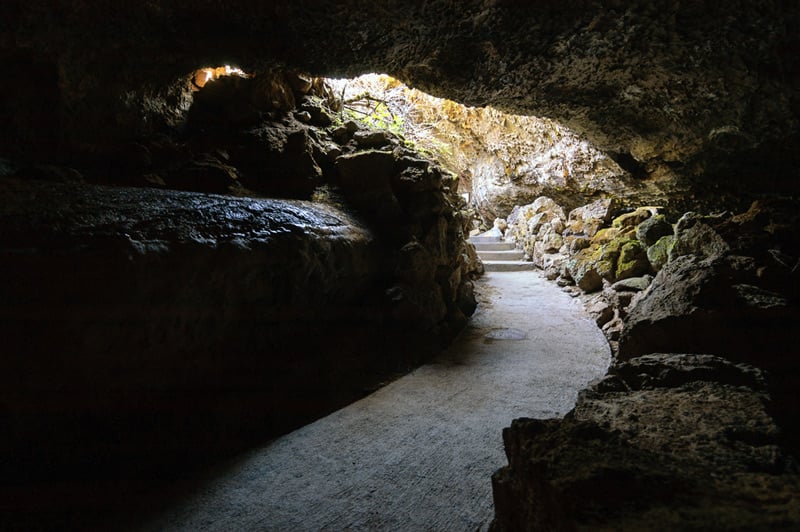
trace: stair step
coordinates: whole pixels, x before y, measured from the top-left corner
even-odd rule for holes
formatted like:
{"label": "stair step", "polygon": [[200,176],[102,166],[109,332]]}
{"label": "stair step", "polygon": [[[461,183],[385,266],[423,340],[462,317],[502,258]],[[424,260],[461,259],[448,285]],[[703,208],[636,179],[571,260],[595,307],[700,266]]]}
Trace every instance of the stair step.
{"label": "stair step", "polygon": [[506,261],[518,261],[523,259],[525,254],[523,250],[513,249],[515,250],[501,251],[479,251],[478,254],[479,258],[483,261],[489,260]]}
{"label": "stair step", "polygon": [[479,243],[500,242],[502,241],[502,237],[498,236],[473,236],[469,237],[469,241],[475,244]]}
{"label": "stair step", "polygon": [[508,242],[499,241],[497,242],[484,242],[474,243],[477,251],[509,251],[515,249],[515,244]]}
{"label": "stair step", "polygon": [[485,271],[492,272],[524,271],[532,270],[535,268],[533,262],[523,261],[497,261],[492,260],[488,261],[483,261]]}

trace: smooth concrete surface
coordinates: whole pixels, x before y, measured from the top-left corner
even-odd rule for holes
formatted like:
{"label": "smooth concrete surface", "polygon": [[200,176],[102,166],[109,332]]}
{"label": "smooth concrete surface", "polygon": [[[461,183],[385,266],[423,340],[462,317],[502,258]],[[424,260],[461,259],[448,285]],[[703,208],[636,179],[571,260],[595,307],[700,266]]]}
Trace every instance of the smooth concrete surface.
{"label": "smooth concrete surface", "polygon": [[579,303],[534,272],[487,273],[477,284],[481,306],[454,344],[434,361],[353,404],[210,472],[202,486],[143,527],[147,530],[296,530],[486,530],[493,517],[491,474],[505,463],[501,431],[516,417],[560,418],[573,407],[579,390],[606,371],[611,356],[605,339]]}

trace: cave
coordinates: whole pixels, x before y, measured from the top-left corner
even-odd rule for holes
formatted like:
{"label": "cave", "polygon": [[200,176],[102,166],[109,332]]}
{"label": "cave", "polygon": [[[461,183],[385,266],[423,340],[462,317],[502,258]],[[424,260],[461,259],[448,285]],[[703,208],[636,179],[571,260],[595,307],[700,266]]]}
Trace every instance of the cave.
{"label": "cave", "polygon": [[[501,0],[348,2],[215,0],[94,3],[71,0],[10,0],[0,5],[0,56],[5,68],[0,90],[0,446],[0,529],[144,529],[152,513],[170,505],[196,477],[387,388],[426,363],[459,369],[451,351],[485,316],[487,279],[497,278],[496,253],[513,255],[523,287],[534,277],[579,302],[611,355],[610,365],[580,389],[567,411],[522,413],[494,435],[506,458],[481,483],[492,496],[492,514],[471,528],[502,530],[650,529],[793,530],[800,524],[800,443],[796,325],[800,316],[800,86],[800,4],[777,0],[628,2],[597,0],[528,3]],[[378,108],[348,114],[342,81],[380,71],[385,88],[428,94],[417,123],[442,120],[430,142],[404,129],[396,111]],[[528,330],[515,323],[492,330],[480,341],[500,353]],[[199,523],[180,513],[155,528],[190,529]],[[434,524],[408,522],[399,528],[456,528],[446,517]],[[388,528],[384,522],[352,518],[354,529]],[[246,526],[273,530],[277,524],[263,518]]]}

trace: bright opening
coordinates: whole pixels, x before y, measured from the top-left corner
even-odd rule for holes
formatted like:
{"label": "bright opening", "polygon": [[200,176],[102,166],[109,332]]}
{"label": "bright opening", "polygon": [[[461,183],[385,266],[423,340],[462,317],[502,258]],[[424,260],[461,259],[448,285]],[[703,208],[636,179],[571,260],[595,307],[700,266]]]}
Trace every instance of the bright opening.
{"label": "bright opening", "polygon": [[237,67],[229,65],[224,65],[217,67],[206,67],[196,70],[192,78],[193,90],[197,91],[204,87],[209,82],[225,76],[252,77],[241,69]]}
{"label": "bright opening", "polygon": [[564,205],[573,206],[588,203],[589,198],[610,193],[620,179],[627,178],[626,173],[615,161],[565,126],[547,118],[509,114],[491,107],[469,107],[450,100],[435,97],[407,86],[386,74],[368,74],[352,79],[326,79],[336,98],[341,101],[341,120],[355,120],[371,127],[385,129],[401,136],[419,151],[436,160],[446,169],[459,176],[459,193],[466,193],[485,221],[507,216],[515,205],[524,205],[543,195],[552,197]]}

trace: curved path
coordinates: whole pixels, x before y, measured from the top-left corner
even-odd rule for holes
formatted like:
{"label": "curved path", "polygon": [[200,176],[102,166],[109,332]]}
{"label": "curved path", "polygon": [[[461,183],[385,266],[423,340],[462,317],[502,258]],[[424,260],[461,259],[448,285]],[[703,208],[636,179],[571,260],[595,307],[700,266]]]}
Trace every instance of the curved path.
{"label": "curved path", "polygon": [[562,417],[574,404],[578,391],[593,379],[604,374],[611,356],[605,338],[576,301],[533,272],[488,273],[478,283],[481,305],[469,325],[449,349],[435,360],[366,398],[252,452],[221,470],[201,489],[145,528],[164,530],[485,530],[493,517],[490,475],[505,463],[501,432],[515,417]]}

